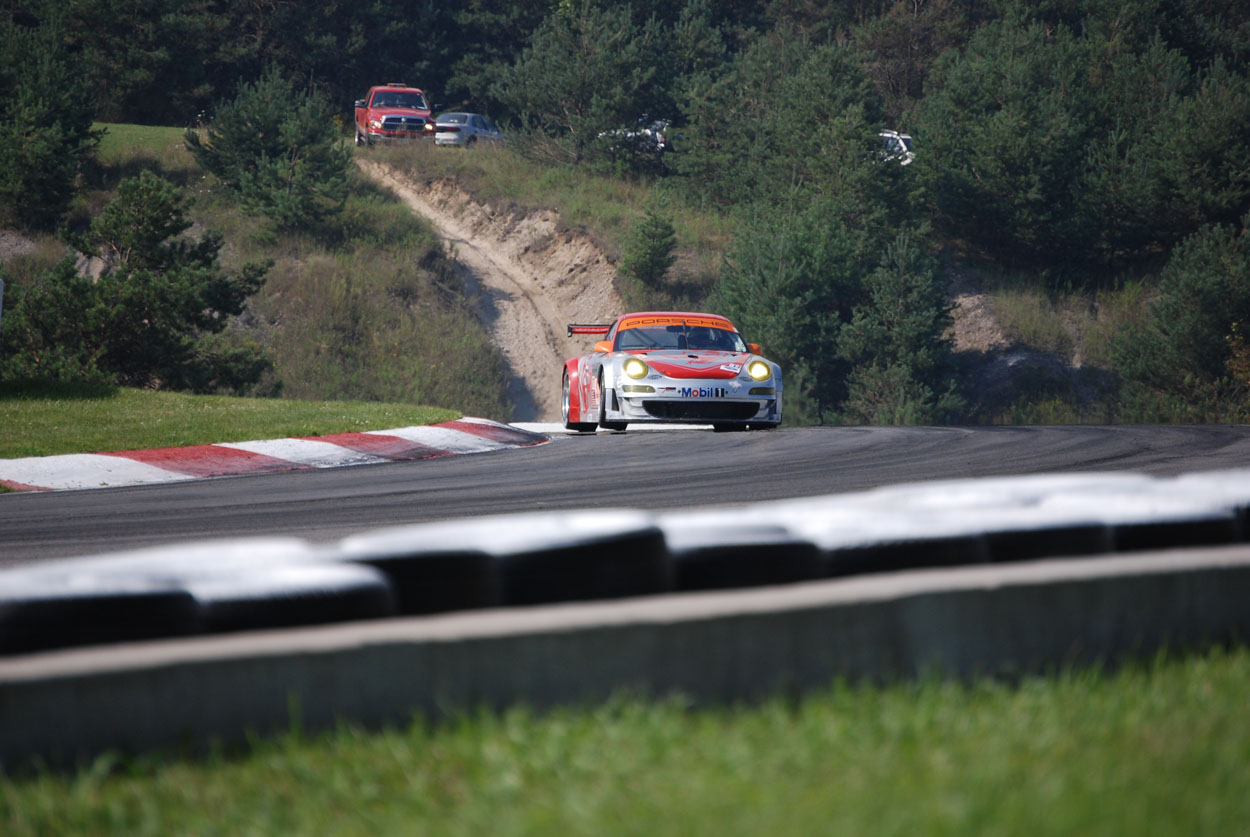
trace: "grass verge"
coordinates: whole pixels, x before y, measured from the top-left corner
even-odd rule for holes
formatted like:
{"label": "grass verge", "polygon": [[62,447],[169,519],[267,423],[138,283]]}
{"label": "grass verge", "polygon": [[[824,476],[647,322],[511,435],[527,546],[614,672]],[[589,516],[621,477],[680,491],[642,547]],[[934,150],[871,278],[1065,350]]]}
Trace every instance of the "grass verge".
{"label": "grass verge", "polygon": [[522,709],[370,734],[348,726],[314,737],[293,733],[256,742],[246,755],[216,753],[201,761],[159,756],[131,762],[105,758],[74,776],[43,774],[12,777],[0,785],[0,829],[11,835],[63,833],[622,834],[1241,834],[1250,818],[1250,732],[1243,705],[1250,686],[1250,653],[1241,648],[1133,665],[1114,672],[1082,671],[1008,684],[991,680],[965,684],[937,679],[882,687],[840,685],[796,701],[777,697],[758,706],[694,709],[679,701],[618,700],[606,706],[538,714]]}
{"label": "grass verge", "polygon": [[183,393],[63,384],[7,383],[0,383],[0,447],[0,458],[153,448],[385,429],[435,423],[459,418],[460,412],[439,408],[371,402],[311,401],[190,395]]}

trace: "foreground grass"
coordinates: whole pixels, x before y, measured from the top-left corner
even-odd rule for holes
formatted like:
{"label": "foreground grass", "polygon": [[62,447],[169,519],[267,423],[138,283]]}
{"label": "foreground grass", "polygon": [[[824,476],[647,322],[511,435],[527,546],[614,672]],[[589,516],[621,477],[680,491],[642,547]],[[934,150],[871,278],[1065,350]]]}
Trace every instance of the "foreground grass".
{"label": "foreground grass", "polygon": [[839,686],[796,702],[776,699],[752,708],[692,709],[676,701],[657,704],[628,699],[595,709],[477,715],[449,724],[370,734],[346,727],[314,739],[296,734],[258,742],[247,756],[216,755],[201,762],[159,757],[130,764],[103,760],[75,776],[40,775],[12,778],[0,786],[0,829],[9,834],[87,833],[620,834],[1244,834],[1250,813],[1250,726],[1244,703],[1250,688],[1250,653],[1243,649],[1135,666],[1110,674],[1086,671],[1009,685],[991,681],[965,685],[937,680],[882,688]]}
{"label": "foreground grass", "polygon": [[0,383],[0,458],[153,448],[385,429],[447,421],[459,417],[459,412],[445,409],[386,403],[334,401],[325,402],[190,395],[181,393],[73,385]]}

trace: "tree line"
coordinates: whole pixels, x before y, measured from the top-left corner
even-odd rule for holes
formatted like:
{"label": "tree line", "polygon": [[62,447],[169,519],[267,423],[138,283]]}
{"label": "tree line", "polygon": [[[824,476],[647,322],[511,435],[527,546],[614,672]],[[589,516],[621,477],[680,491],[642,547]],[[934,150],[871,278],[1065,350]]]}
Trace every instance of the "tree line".
{"label": "tree line", "polygon": [[[92,148],[91,120],[217,125],[240,119],[239,96],[274,77],[342,114],[370,83],[404,81],[425,87],[435,102],[487,111],[512,127],[515,149],[539,160],[630,177],[662,177],[693,201],[734,214],[739,230],[709,304],[718,306],[778,355],[802,421],[945,422],[963,415],[945,327],[949,321],[940,266],[955,254],[1003,269],[1036,271],[1054,285],[1093,291],[1127,275],[1159,274],[1160,301],[1115,347],[1126,419],[1207,418],[1240,414],[1249,382],[1243,331],[1250,309],[1244,233],[1250,208],[1250,156],[1242,150],[1250,123],[1250,7],[1216,0],[931,0],[800,3],[793,0],[640,0],[628,5],[593,0],[331,3],[312,8],[291,0],[13,0],[3,20],[0,47],[0,222],[53,226],[65,212],[75,168]],[[278,208],[255,195],[275,195],[277,170],[244,166],[240,190],[272,216],[305,205],[330,211],[337,193],[331,182],[316,200]],[[670,121],[677,151],[661,156],[618,137],[655,118]],[[913,134],[918,155],[911,166],[883,165],[877,132],[890,126]]]}

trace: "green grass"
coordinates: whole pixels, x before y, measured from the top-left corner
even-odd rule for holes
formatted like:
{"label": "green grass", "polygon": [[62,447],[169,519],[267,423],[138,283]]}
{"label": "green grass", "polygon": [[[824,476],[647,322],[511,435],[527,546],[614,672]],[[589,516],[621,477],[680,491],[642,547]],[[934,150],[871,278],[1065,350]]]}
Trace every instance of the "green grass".
{"label": "green grass", "polygon": [[112,162],[122,157],[143,153],[158,157],[173,153],[183,154],[190,160],[190,154],[185,152],[183,140],[185,129],[176,127],[152,126],[112,123],[94,123],[92,129],[104,129],[105,133],[98,148],[98,154],[103,162]]}
{"label": "green grass", "polygon": [[0,829],[7,834],[546,834],[813,834],[884,835],[1047,834],[1245,834],[1250,813],[1250,724],[1244,706],[1250,690],[1250,654],[1244,648],[1132,666],[1110,674],[1084,671],[1008,684],[986,681],[968,685],[937,679],[886,687],[838,686],[796,701],[777,698],[758,706],[692,709],[679,701],[620,700],[605,706],[537,714],[521,709],[378,733],[347,727],[316,737],[293,734],[255,742],[250,752],[195,760],[166,756],[128,762],[105,759],[73,776],[43,774],[12,777],[0,786]]}
{"label": "green grass", "polygon": [[73,385],[0,383],[0,458],[168,447],[385,429],[442,422],[460,417],[457,411],[409,405],[366,402],[243,398]]}

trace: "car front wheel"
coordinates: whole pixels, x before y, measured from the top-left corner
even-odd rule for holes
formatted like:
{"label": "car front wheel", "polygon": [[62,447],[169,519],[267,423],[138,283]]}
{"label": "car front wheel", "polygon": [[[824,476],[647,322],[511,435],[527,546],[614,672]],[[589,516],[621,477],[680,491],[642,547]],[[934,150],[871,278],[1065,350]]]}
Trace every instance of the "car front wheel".
{"label": "car front wheel", "polygon": [[599,379],[599,385],[600,401],[598,425],[604,429],[612,431],[623,431],[627,429],[627,423],[623,422],[606,420],[606,405],[608,394],[603,385],[602,374]]}

